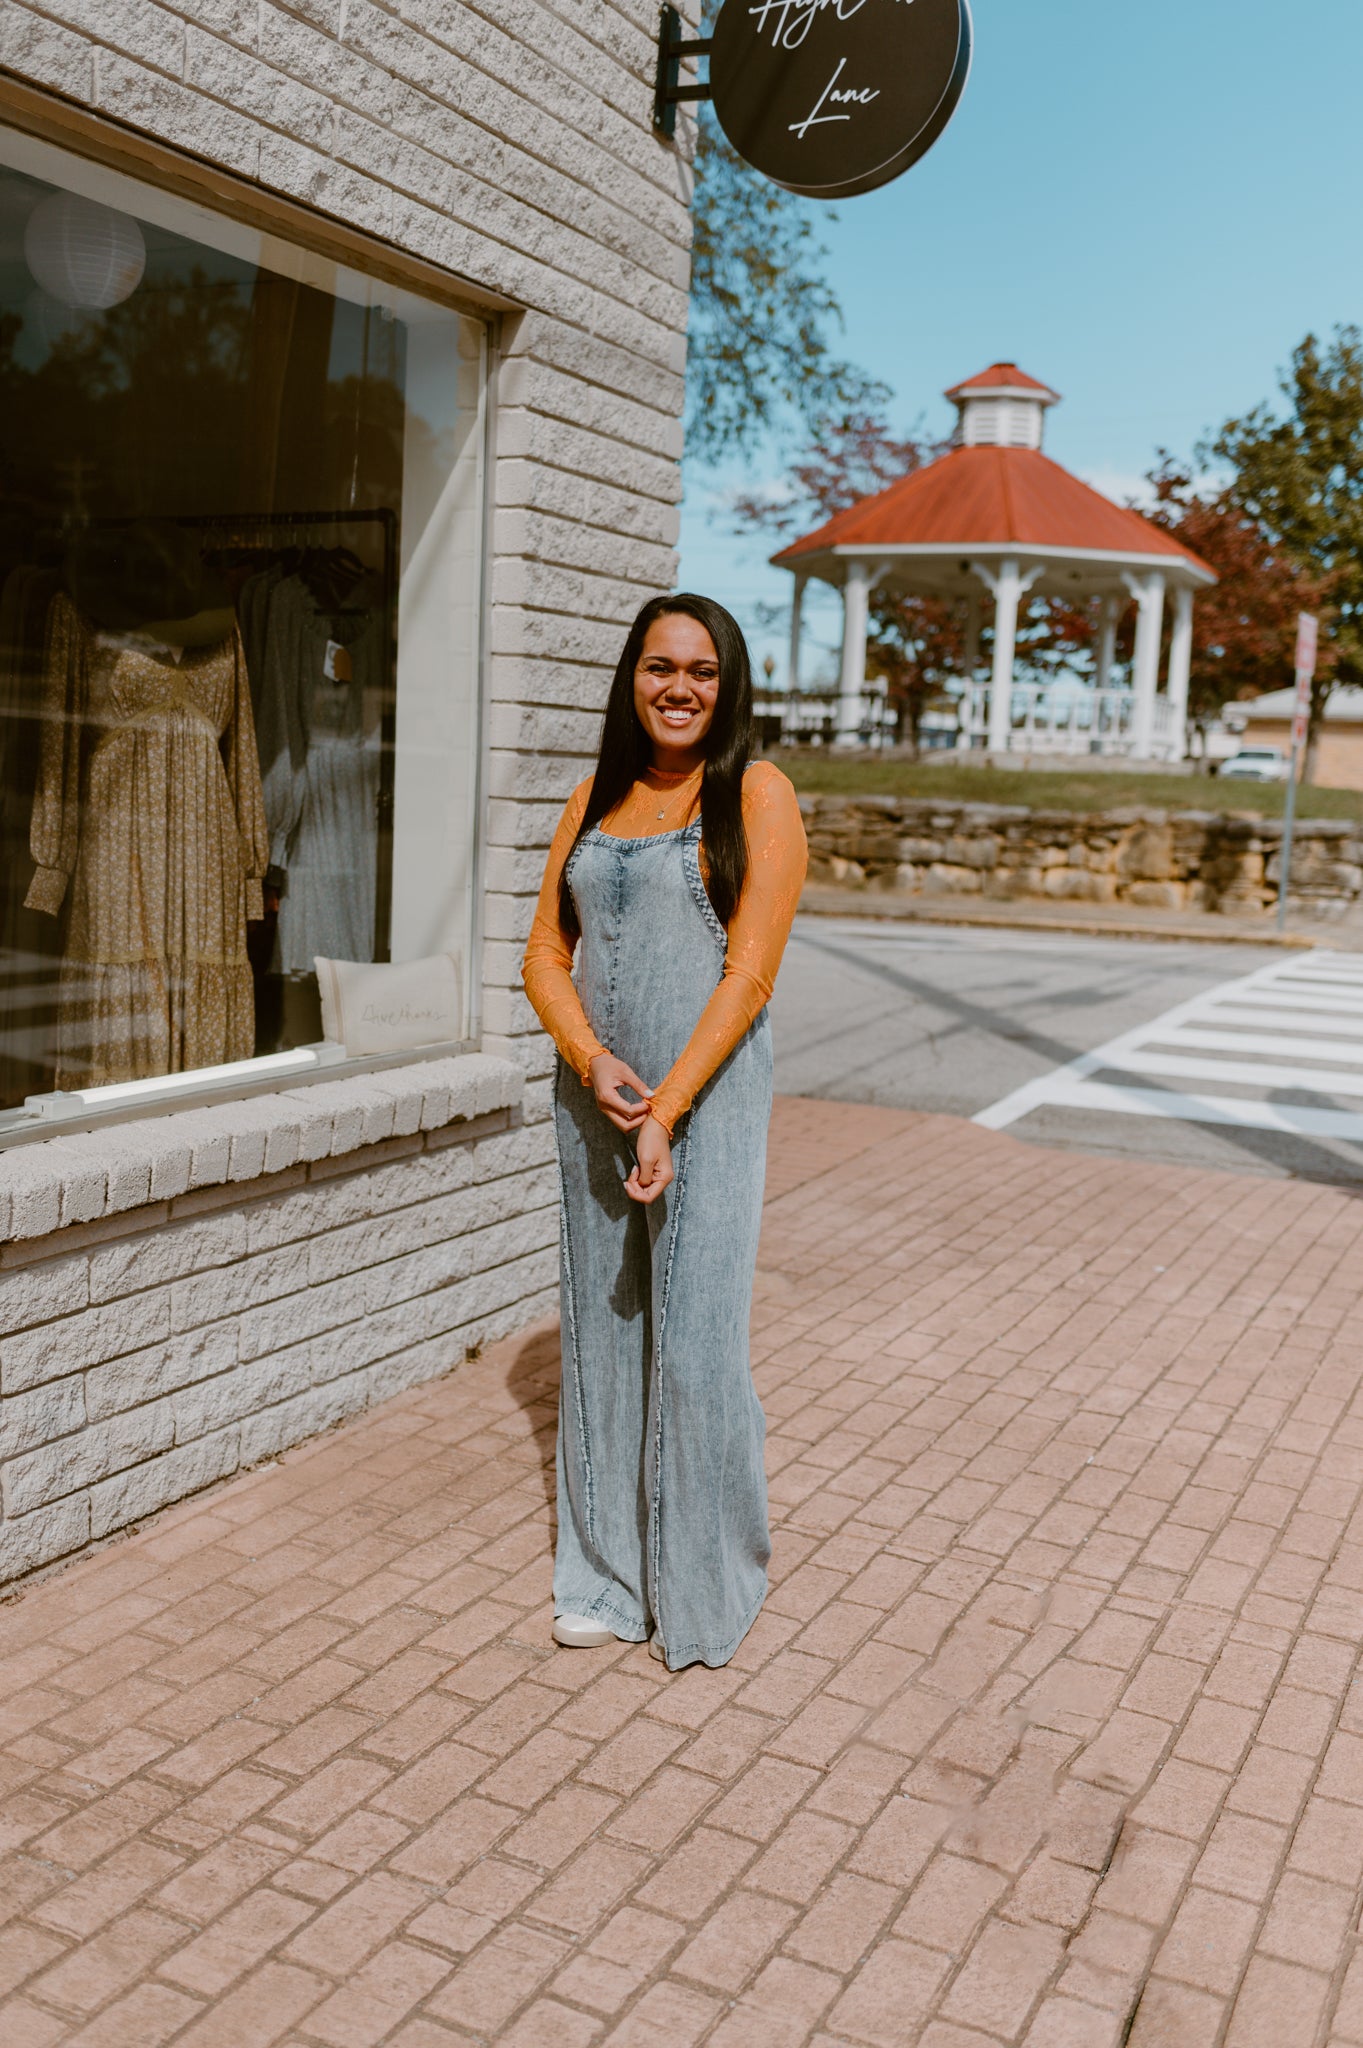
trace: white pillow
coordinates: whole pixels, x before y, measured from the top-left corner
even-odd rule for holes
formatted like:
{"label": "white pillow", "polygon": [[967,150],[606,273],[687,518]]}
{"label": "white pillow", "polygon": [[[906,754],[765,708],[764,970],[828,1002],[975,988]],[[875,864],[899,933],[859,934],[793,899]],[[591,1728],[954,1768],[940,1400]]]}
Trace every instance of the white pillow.
{"label": "white pillow", "polygon": [[404,963],[360,963],[315,956],[325,1040],[341,1044],[350,1056],[375,1055],[462,1037],[462,1014],[459,963],[449,954],[440,954]]}

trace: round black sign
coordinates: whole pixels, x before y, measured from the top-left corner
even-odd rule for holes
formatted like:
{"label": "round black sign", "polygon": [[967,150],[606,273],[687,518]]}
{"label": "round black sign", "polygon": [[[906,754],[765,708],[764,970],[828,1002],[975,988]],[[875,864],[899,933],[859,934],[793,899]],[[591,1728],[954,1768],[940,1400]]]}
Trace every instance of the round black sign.
{"label": "round black sign", "polygon": [[972,30],[968,0],[724,0],[715,28],[710,61],[710,84],[717,119],[737,152],[772,181],[805,197],[828,199],[869,191],[893,179],[922,157],[946,127],[963,91],[970,65]]}

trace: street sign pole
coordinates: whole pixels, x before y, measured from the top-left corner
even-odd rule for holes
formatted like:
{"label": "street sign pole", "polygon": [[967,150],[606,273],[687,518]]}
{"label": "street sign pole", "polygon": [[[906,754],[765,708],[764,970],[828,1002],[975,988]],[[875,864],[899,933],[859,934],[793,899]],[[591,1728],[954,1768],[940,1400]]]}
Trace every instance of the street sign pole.
{"label": "street sign pole", "polygon": [[1289,774],[1284,810],[1276,923],[1280,934],[1285,928],[1288,891],[1290,877],[1298,770],[1309,718],[1311,686],[1317,660],[1318,620],[1313,614],[1299,614],[1295,661],[1296,693],[1292,726]]}

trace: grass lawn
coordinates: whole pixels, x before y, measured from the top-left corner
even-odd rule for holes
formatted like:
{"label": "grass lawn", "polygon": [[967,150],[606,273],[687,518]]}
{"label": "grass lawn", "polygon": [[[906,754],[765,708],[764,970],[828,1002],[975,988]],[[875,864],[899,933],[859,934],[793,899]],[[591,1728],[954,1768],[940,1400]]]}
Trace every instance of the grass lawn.
{"label": "grass lawn", "polygon": [[[870,755],[849,756],[827,749],[777,749],[769,756],[788,774],[799,792],[844,795],[887,795],[1028,806],[1035,809],[1086,812],[1133,805],[1179,810],[1250,812],[1269,817],[1282,816],[1286,786],[1221,780],[1211,776],[1093,769],[1082,766],[1037,770],[1014,770],[951,762],[927,764]],[[1303,786],[1298,789],[1297,817],[1363,821],[1363,792]]]}

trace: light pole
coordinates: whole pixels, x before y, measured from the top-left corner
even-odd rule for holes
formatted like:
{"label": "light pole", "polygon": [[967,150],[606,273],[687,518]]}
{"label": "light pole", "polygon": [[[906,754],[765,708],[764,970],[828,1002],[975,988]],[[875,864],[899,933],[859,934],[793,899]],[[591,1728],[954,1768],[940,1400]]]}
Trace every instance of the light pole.
{"label": "light pole", "polygon": [[1293,841],[1298,768],[1308,729],[1312,680],[1316,666],[1318,647],[1318,620],[1316,615],[1299,614],[1295,659],[1295,695],[1288,778],[1285,800],[1276,919],[1278,932],[1285,930]]}

